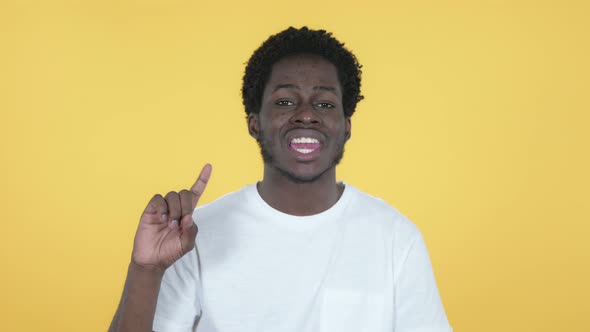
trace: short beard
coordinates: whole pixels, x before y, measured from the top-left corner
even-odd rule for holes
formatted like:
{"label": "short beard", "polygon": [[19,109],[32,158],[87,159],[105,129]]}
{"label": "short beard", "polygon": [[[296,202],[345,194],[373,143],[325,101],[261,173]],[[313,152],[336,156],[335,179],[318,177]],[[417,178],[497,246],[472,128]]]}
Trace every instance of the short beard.
{"label": "short beard", "polygon": [[335,167],[339,164],[343,157],[344,151],[344,141],[338,144],[337,148],[337,152],[330,166],[318,174],[310,177],[302,177],[292,173],[278,166],[275,162],[273,155],[268,147],[273,145],[273,142],[267,139],[263,131],[259,131],[259,134],[257,140],[259,146],[261,150],[261,154],[264,164],[272,167],[277,170],[290,181],[297,184],[308,184],[316,181],[323,176],[326,172]]}

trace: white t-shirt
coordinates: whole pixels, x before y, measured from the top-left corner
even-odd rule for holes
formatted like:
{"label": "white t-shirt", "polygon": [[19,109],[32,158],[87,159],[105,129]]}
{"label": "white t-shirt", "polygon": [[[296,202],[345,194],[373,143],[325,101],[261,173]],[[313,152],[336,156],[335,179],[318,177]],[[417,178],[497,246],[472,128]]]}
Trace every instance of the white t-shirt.
{"label": "white t-shirt", "polygon": [[436,285],[429,257],[421,234],[414,224],[385,202],[346,184],[343,194],[334,206],[319,214],[303,217],[288,215],[271,208],[260,196],[254,184],[196,209],[193,217],[199,229],[195,249],[184,256],[166,271],[159,294],[153,329],[158,332],[196,331],[201,332],[386,332],[451,332]]}

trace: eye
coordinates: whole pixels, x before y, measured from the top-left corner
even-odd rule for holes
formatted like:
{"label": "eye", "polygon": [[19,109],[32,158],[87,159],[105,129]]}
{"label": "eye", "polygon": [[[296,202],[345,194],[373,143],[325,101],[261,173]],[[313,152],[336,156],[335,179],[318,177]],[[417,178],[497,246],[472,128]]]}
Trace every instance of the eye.
{"label": "eye", "polygon": [[275,104],[279,106],[293,106],[294,104],[294,103],[288,100],[280,100],[275,103]]}
{"label": "eye", "polygon": [[322,102],[315,105],[319,108],[328,109],[333,108],[336,106],[330,103]]}

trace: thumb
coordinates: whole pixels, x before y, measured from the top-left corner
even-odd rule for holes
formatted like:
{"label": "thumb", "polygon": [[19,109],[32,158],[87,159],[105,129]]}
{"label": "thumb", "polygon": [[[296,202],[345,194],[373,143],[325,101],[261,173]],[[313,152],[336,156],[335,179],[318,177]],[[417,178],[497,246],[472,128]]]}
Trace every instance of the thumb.
{"label": "thumb", "polygon": [[198,230],[196,225],[193,221],[191,214],[183,216],[180,222],[180,239],[182,255],[186,254],[194,248],[195,244],[195,240]]}

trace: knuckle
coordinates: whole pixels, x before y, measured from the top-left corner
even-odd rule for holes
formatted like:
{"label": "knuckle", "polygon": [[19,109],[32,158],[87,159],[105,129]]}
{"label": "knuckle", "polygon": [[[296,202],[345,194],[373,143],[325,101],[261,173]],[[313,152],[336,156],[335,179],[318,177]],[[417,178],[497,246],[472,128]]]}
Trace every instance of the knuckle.
{"label": "knuckle", "polygon": [[176,206],[169,206],[169,213],[171,220],[175,220],[179,221],[181,214],[181,212],[180,207]]}
{"label": "knuckle", "polygon": [[150,205],[155,208],[160,209],[166,209],[166,205],[165,200],[160,194],[155,194],[151,200],[150,199],[149,205]]}

